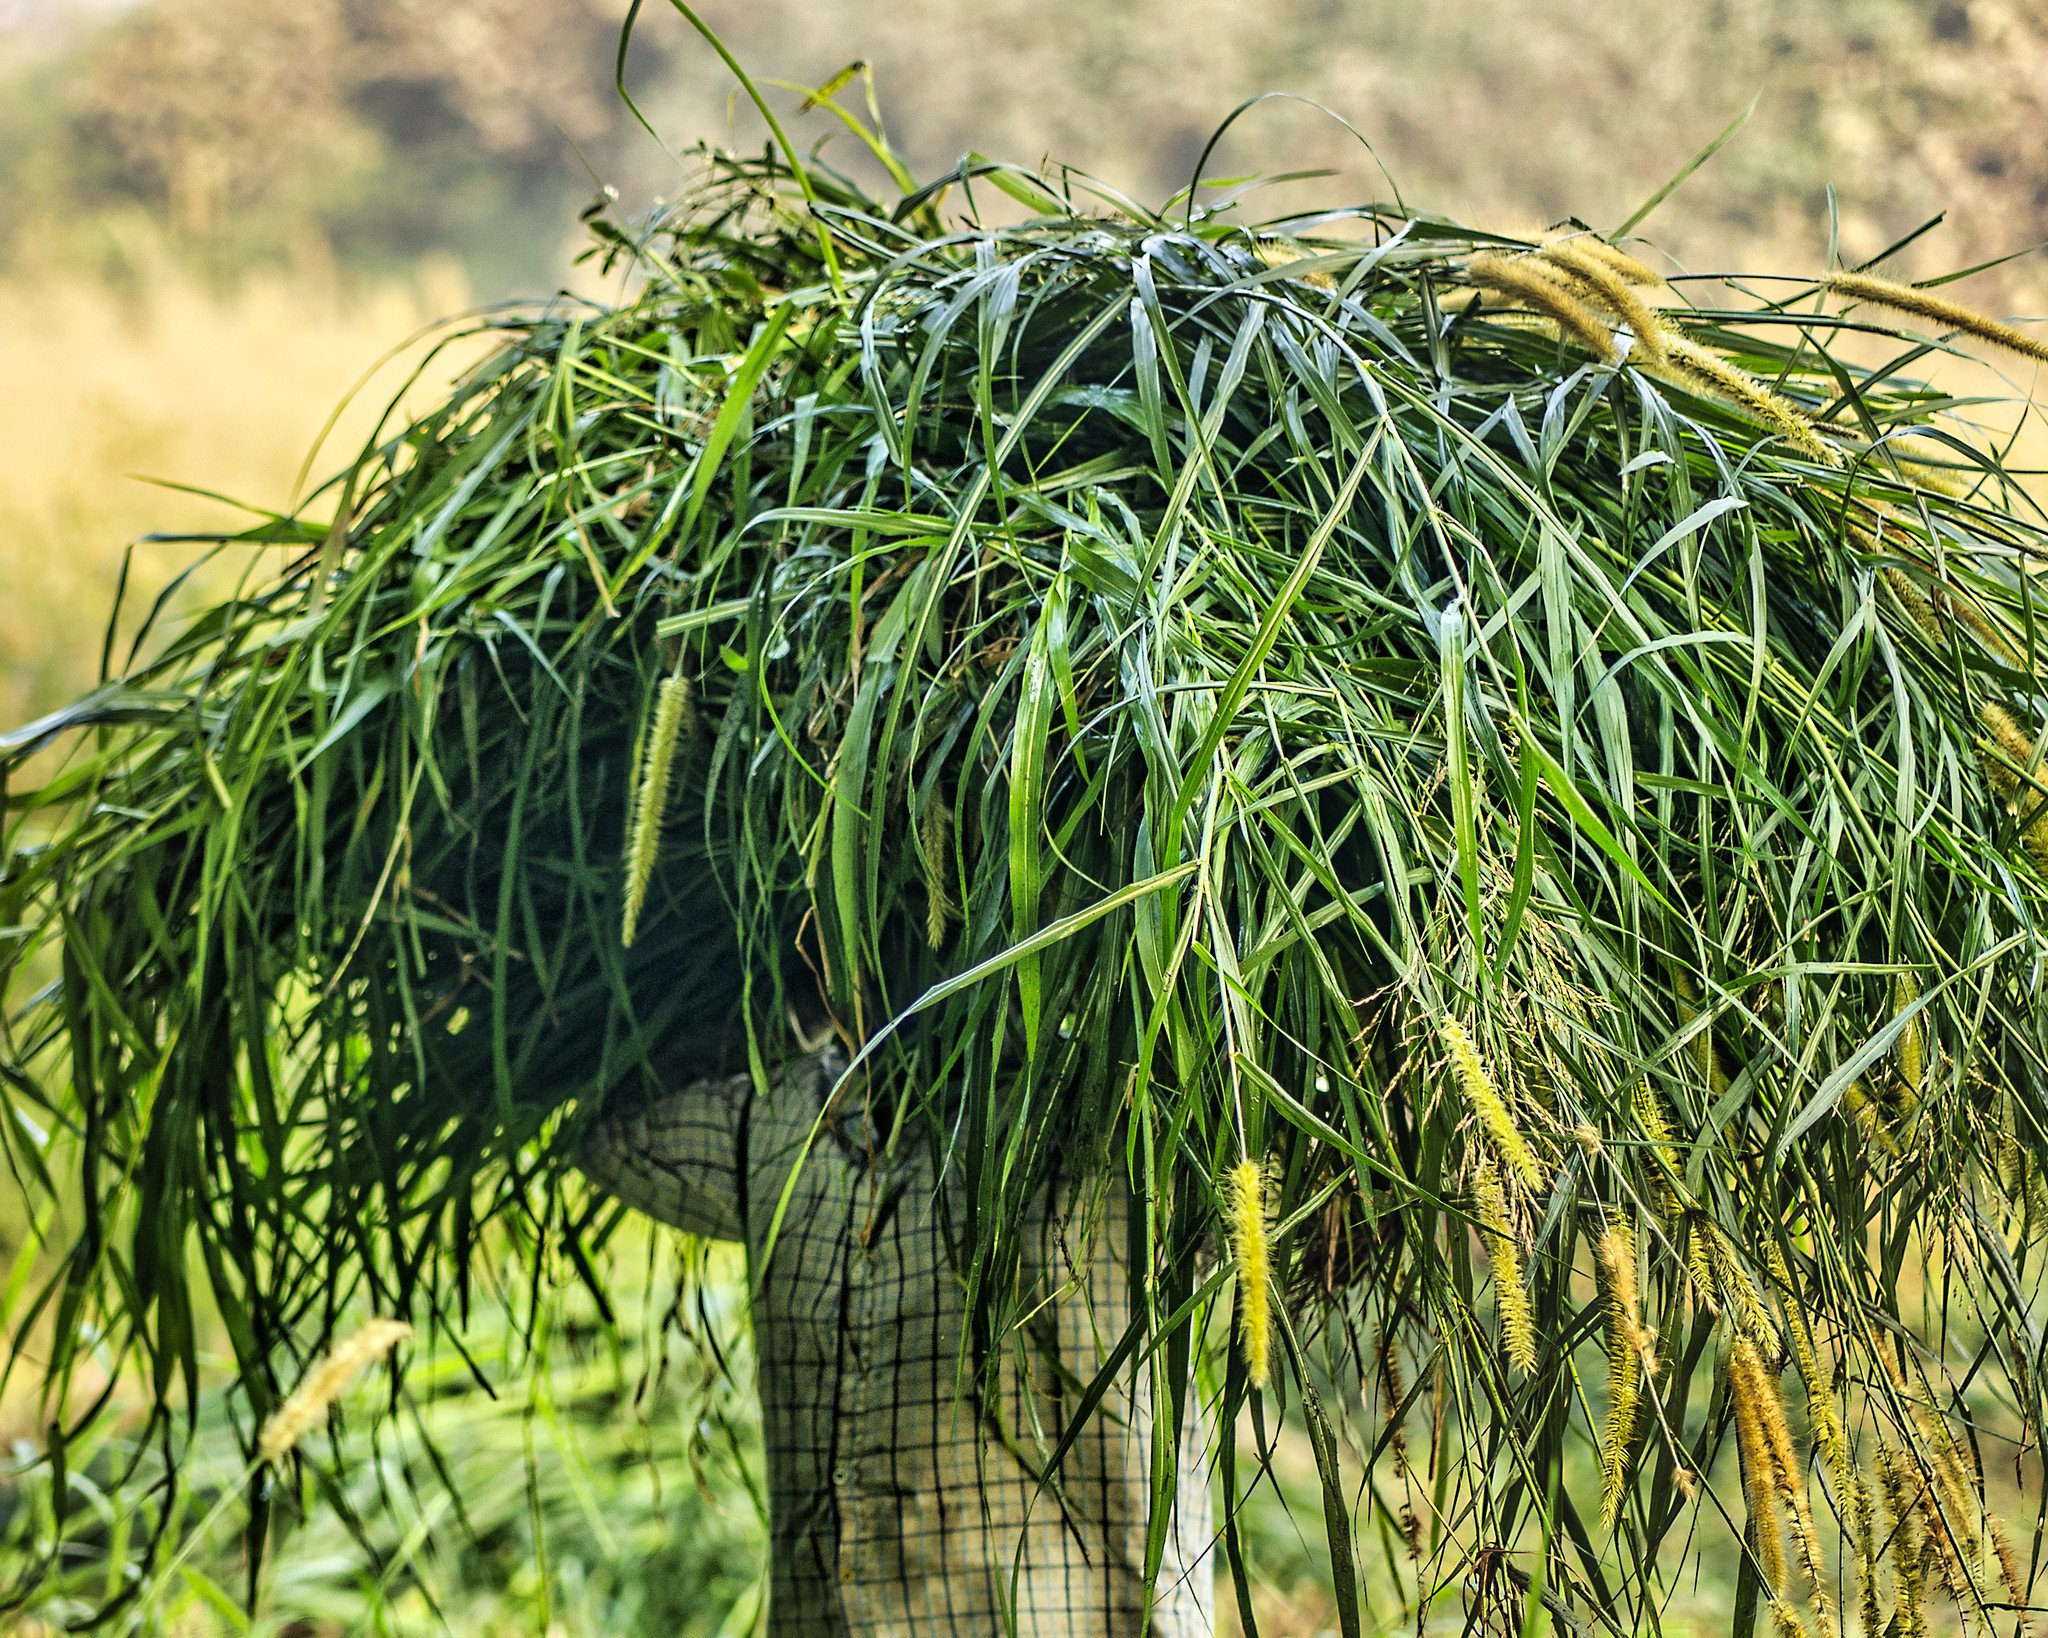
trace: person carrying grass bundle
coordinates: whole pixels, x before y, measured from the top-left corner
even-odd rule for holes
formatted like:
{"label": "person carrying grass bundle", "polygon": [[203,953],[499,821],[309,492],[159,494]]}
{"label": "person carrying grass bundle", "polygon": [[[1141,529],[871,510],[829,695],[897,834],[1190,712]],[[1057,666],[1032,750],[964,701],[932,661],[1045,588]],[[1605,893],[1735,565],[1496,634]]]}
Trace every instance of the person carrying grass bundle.
{"label": "person carrying grass bundle", "polygon": [[[1975,1453],[2040,1431],[2041,1346],[2032,1322],[2048,1088],[2044,688],[2032,598],[2048,535],[1994,448],[1903,373],[1920,349],[2026,337],[1864,269],[1763,307],[1726,282],[1672,279],[1589,232],[1513,241],[1395,205],[1257,225],[976,160],[926,187],[826,92],[897,184],[881,198],[790,149],[708,160],[700,187],[643,223],[592,217],[605,265],[637,274],[624,300],[493,321],[497,349],[430,412],[376,440],[329,489],[330,519],[270,519],[246,535],[289,556],[67,712],[4,741],[7,1142],[19,1167],[85,1208],[55,1283],[56,1399],[91,1337],[135,1371],[165,1433],[196,1373],[198,1315],[219,1311],[255,1429],[352,1303],[450,1334],[484,1251],[595,1285],[628,1210],[748,1246],[775,1519],[773,1631],[1202,1631],[1214,1562],[1254,1625],[1243,1511],[1283,1432],[1306,1439],[1344,1633],[1460,1586],[1479,1620],[1652,1627],[1693,1522],[1721,1517],[1745,1544],[1737,1618],[1805,1632],[1917,1630],[1937,1594],[1980,1621],[2031,1593]],[[1881,312],[1941,331],[1868,366]],[[62,1563],[74,1515],[55,1509],[37,1563]]]}

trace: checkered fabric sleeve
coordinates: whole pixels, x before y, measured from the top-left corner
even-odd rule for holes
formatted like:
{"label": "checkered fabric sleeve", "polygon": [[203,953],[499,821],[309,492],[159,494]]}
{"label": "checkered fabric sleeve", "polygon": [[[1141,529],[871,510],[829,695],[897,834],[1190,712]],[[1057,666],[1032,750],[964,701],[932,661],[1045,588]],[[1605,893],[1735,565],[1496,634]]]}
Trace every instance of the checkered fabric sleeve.
{"label": "checkered fabric sleeve", "polygon": [[1181,1479],[1161,1574],[1148,1594],[1144,1573],[1153,1420],[1148,1372],[1125,1368],[1076,1435],[1055,1473],[1049,1465],[1081,1397],[1132,1321],[1132,1282],[1121,1255],[1120,1195],[1086,1208],[1073,1192],[1045,1206],[1026,1227],[1027,1309],[1042,1317],[1010,1341],[993,1377],[962,1370],[966,1314],[962,1283],[947,1252],[944,1203],[922,1151],[889,1158],[862,1124],[818,1116],[840,1065],[822,1056],[799,1061],[762,1095],[740,1080],[698,1083],[607,1120],[591,1140],[592,1176],[632,1204],[694,1232],[744,1232],[755,1274],[754,1326],[771,1508],[769,1633],[775,1638],[1084,1638],[1207,1638],[1213,1632],[1211,1458],[1195,1392],[1181,1436]]}

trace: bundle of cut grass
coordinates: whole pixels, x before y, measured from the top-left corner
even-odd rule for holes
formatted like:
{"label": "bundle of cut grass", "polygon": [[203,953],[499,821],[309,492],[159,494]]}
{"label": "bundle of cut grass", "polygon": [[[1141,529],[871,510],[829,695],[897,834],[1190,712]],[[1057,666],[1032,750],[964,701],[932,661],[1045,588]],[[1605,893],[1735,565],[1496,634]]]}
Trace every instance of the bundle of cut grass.
{"label": "bundle of cut grass", "polygon": [[[8,1146],[17,1166],[85,1210],[45,1304],[61,1387],[91,1344],[137,1368],[163,1417],[197,1379],[196,1315],[211,1304],[234,1345],[254,1428],[351,1298],[432,1326],[460,1317],[481,1234],[508,1223],[540,1267],[576,1266],[616,1221],[558,1163],[599,1095],[688,1059],[771,1066],[821,1014],[854,1062],[841,1088],[905,1143],[929,1143],[972,1206],[957,1251],[990,1357],[1019,1322],[1006,1225],[1059,1177],[1119,1173],[1151,1268],[1135,1345],[1170,1359],[1234,1338],[1205,1391],[1310,1415],[1350,1628],[1350,1528],[1377,1527],[1491,1598],[1645,1621],[1722,1440],[1738,1444],[1752,1546],[1745,1592],[1789,1629],[1831,1630],[1836,1587],[1780,1392],[1786,1362],[1867,1621],[1944,1585],[1973,1613],[2022,1601],[2027,1578],[1984,1509],[1979,1419],[2040,1424],[2029,1227],[2044,1155],[2042,687],[2031,592],[2045,532],[1938,395],[1857,356],[1879,325],[1829,315],[1817,285],[1764,307],[1702,282],[1689,299],[1592,234],[1525,243],[1378,206],[1247,227],[1228,212],[1164,214],[989,163],[883,200],[817,163],[715,158],[692,197],[632,230],[599,219],[603,258],[638,271],[631,300],[493,321],[501,345],[432,413],[381,438],[327,490],[336,521],[265,523],[284,564],[63,714],[5,740]],[[1322,1402],[1357,1417],[1388,1462],[1351,1513]],[[999,189],[1028,214],[988,226],[973,206]],[[76,1170],[50,1177],[44,1131],[76,1144]],[[1240,1264],[1268,1275],[1212,1325]],[[27,789],[21,769],[63,744],[63,770]]]}

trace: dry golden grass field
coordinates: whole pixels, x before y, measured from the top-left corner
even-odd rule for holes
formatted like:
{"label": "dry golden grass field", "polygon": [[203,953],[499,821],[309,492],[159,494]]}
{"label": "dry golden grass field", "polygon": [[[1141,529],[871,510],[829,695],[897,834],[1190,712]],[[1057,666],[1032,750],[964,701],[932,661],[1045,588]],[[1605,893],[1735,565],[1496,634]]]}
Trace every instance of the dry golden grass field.
{"label": "dry golden grass field", "polygon": [[[147,247],[123,284],[18,272],[0,283],[0,716],[11,725],[46,711],[95,680],[106,614],[130,543],[147,533],[237,527],[248,520],[223,502],[162,486],[166,482],[213,491],[255,506],[282,509],[290,503],[296,475],[334,405],[387,353],[433,317],[456,311],[469,301],[460,276],[446,265],[426,267],[415,279],[362,286],[319,265],[261,272],[226,290],[203,282]],[[396,364],[380,370],[333,429],[324,465],[335,465],[360,439],[399,377]],[[136,546],[130,585],[141,600],[151,597],[191,558],[191,546],[167,541]]]}

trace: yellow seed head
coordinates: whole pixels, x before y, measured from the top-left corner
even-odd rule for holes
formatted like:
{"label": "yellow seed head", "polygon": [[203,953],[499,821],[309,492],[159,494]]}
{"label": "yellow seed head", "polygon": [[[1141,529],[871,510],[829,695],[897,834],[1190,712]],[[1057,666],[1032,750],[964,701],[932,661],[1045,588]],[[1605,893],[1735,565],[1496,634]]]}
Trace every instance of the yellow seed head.
{"label": "yellow seed head", "polygon": [[1484,1066],[1469,1034],[1459,1020],[1447,1014],[1442,1020],[1441,1032],[1455,1077],[1466,1102],[1499,1157],[1513,1175],[1528,1188],[1539,1189],[1543,1181],[1541,1169]]}
{"label": "yellow seed head", "polygon": [[1680,1215],[1680,1202],[1665,1172],[1674,1178],[1680,1175],[1680,1159],[1672,1142],[1672,1134],[1657,1095],[1646,1079],[1636,1083],[1631,1096],[1632,1107],[1640,1130],[1649,1143],[1651,1152],[1662,1164],[1662,1168],[1651,1167],[1647,1184],[1647,1196],[1653,1209],[1667,1225],[1675,1225]]}
{"label": "yellow seed head", "polygon": [[1777,1338],[1773,1319],[1753,1280],[1737,1258],[1725,1234],[1702,1211],[1694,1210],[1688,1216],[1691,1245],[1689,1255],[1691,1276],[1710,1312],[1730,1314],[1738,1333],[1760,1345],[1776,1348]]}
{"label": "yellow seed head", "polygon": [[1974,600],[1950,586],[1940,585],[1936,593],[1943,611],[1967,628],[1987,650],[2013,669],[2025,669],[2024,657],[2006,634],[1978,608]]}
{"label": "yellow seed head", "polygon": [[1924,1546],[1920,1503],[1921,1480],[1906,1455],[1880,1443],[1878,1458],[1880,1485],[1892,1547],[1896,1586],[1894,1628],[1901,1638],[1924,1638],[1926,1630],[1924,1611]]}
{"label": "yellow seed head", "polygon": [[2035,757],[2036,744],[2000,705],[1985,701],[1979,715],[1988,733],[1977,742],[1980,761],[1990,784],[2020,824],[2021,841],[2043,872],[2048,874],[2048,790],[2048,774]]}
{"label": "yellow seed head", "polygon": [[1268,1381],[1271,1343],[1270,1281],[1271,1277],[1263,1168],[1248,1158],[1234,1166],[1226,1178],[1231,1247],[1237,1266],[1237,1292],[1240,1341],[1249,1380],[1253,1386],[1263,1388]]}
{"label": "yellow seed head", "polygon": [[[1975,601],[1952,586],[1937,583],[1930,598],[1895,564],[1887,564],[1879,570],[1889,590],[1931,643],[1946,645],[1958,624],[2003,663],[2015,669],[2026,669],[2024,657],[2009,635],[1976,606]],[[1860,548],[1875,555],[1886,552],[1876,533],[1855,518],[1847,519],[1847,531]]]}
{"label": "yellow seed head", "polygon": [[660,832],[668,802],[676,748],[691,710],[691,692],[688,677],[678,674],[665,679],[660,686],[636,796],[628,849],[628,876],[622,923],[622,945],[632,946],[659,852]]}
{"label": "yellow seed head", "polygon": [[[1797,1560],[1806,1578],[1816,1629],[1821,1638],[1832,1638],[1836,1627],[1826,1588],[1827,1576],[1805,1480],[1787,1422],[1775,1374],[1766,1369],[1755,1346],[1744,1337],[1731,1358],[1731,1388],[1738,1368],[1748,1377],[1746,1390],[1754,1399]],[[1811,1424],[1835,1482],[1845,1497],[1854,1493],[1847,1446],[1799,1313],[1795,1311],[1791,1328],[1794,1355],[1807,1396]],[[1789,1274],[1774,1247],[1773,1272],[1796,1307],[1796,1297]]]}
{"label": "yellow seed head", "polygon": [[1630,357],[1638,364],[1662,355],[1666,326],[1642,299],[1635,286],[1608,261],[1587,247],[1592,241],[1582,238],[1565,238],[1547,244],[1539,254],[1565,272],[1567,285],[1607,310],[1615,318],[1628,325],[1636,341]]}
{"label": "yellow seed head", "polygon": [[1948,632],[1938,620],[1928,599],[1903,571],[1894,566],[1887,566],[1882,571],[1884,582],[1895,599],[1930,642],[1940,645],[1946,644]]}
{"label": "yellow seed head", "polygon": [[1924,319],[1937,326],[1969,335],[2038,361],[2048,362],[2048,345],[2013,326],[1919,288],[1869,274],[1839,271],[1826,274],[1820,283],[1831,292],[1846,299],[1865,302]]}
{"label": "yellow seed head", "polygon": [[[1314,252],[1282,239],[1258,239],[1255,248],[1260,261],[1268,268],[1284,268],[1311,258]],[[1309,269],[1294,275],[1310,285],[1327,291],[1336,289],[1335,281],[1328,272],[1320,269]]]}
{"label": "yellow seed head", "polygon": [[1482,288],[1514,299],[1550,318],[1566,334],[1603,362],[1614,363],[1620,355],[1612,332],[1573,290],[1557,270],[1533,256],[1510,255],[1489,251],[1473,255],[1466,264],[1467,277]]}
{"label": "yellow seed head", "polygon": [[370,1320],[349,1339],[317,1363],[265,1423],[259,1436],[258,1451],[262,1461],[276,1462],[296,1448],[301,1439],[322,1420],[327,1411],[360,1370],[379,1359],[412,1334],[412,1328],[403,1322],[379,1318]]}
{"label": "yellow seed head", "polygon": [[1533,1310],[1524,1282],[1521,1254],[1509,1219],[1500,1173],[1491,1155],[1482,1155],[1474,1180],[1474,1214],[1481,1228],[1482,1239],[1493,1264],[1496,1299],[1505,1351],[1511,1364],[1524,1373],[1534,1371],[1537,1355]]}
{"label": "yellow seed head", "polygon": [[1878,1559],[1879,1550],[1870,1488],[1860,1471],[1852,1471],[1852,1486],[1849,1492],[1850,1530],[1856,1553],[1859,1623],[1862,1631],[1875,1637],[1879,1630]]}
{"label": "yellow seed head", "polygon": [[1827,466],[1840,466],[1842,456],[1821,437],[1801,409],[1716,353],[1673,331],[1667,331],[1659,359],[1645,361],[1645,368],[1690,390],[1730,401],[1754,419],[1768,425],[1802,453]]}
{"label": "yellow seed head", "polygon": [[2025,732],[2005,709],[1995,702],[1987,701],[1981,707],[1981,719],[1997,749],[2015,765],[2015,769],[2007,770],[2006,777],[2016,790],[2021,782],[2018,771],[2028,768],[2034,761],[2036,739]]}
{"label": "yellow seed head", "polygon": [[[1712,1026],[1710,1022],[1694,1034],[1690,1042],[1691,1050],[1711,1093],[1717,1098],[1727,1090],[1730,1083],[1715,1042]],[[1675,975],[1681,1025],[1690,1025],[1698,1016],[1696,1004],[1698,993],[1689,977],[1682,971]]]}
{"label": "yellow seed head", "polygon": [[1767,1593],[1774,1601],[1782,1596],[1786,1569],[1775,1456],[1765,1420],[1762,1366],[1751,1341],[1739,1334],[1731,1352],[1728,1376],[1730,1399],[1736,1430],[1741,1481],[1753,1529],[1758,1566]]}
{"label": "yellow seed head", "polygon": [[1805,1638],[1805,1629],[1796,1609],[1789,1601],[1781,1598],[1771,1601],[1771,1612],[1774,1626],[1780,1638]]}
{"label": "yellow seed head", "polygon": [[1656,287],[1664,284],[1664,278],[1641,261],[1606,241],[1589,234],[1576,233],[1554,241],[1547,248],[1553,248],[1560,243],[1568,243],[1582,256],[1596,259],[1628,284],[1643,287]]}
{"label": "yellow seed head", "polygon": [[2001,1580],[2022,1618],[2028,1613],[2026,1587],[2011,1540],[2001,1520],[1992,1516],[1987,1522]]}
{"label": "yellow seed head", "polygon": [[1884,1124],[1881,1112],[1859,1079],[1844,1088],[1841,1099],[1841,1107],[1864,1142],[1883,1155],[1889,1156],[1897,1154],[1897,1144]]}
{"label": "yellow seed head", "polygon": [[1721,1312],[1721,1303],[1710,1256],[1706,1221],[1695,1212],[1687,1212],[1686,1217],[1688,1228],[1686,1248],[1688,1284],[1695,1302],[1709,1313],[1718,1316]]}
{"label": "yellow seed head", "polygon": [[1627,1467],[1643,1376],[1655,1369],[1654,1336],[1640,1321],[1634,1231],[1626,1219],[1617,1218],[1604,1233],[1598,1248],[1598,1262],[1605,1309],[1609,1406],[1602,1444],[1602,1522],[1610,1528],[1616,1521],[1626,1485]]}

